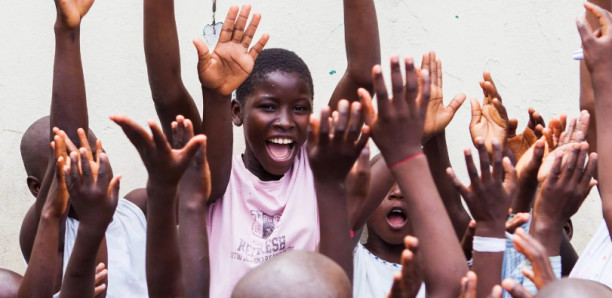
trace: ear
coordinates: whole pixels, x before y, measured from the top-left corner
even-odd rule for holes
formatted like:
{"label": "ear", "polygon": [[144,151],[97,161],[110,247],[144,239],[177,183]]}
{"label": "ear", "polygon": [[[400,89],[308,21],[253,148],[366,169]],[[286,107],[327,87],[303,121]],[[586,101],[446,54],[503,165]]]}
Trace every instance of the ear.
{"label": "ear", "polygon": [[231,107],[232,119],[233,124],[237,126],[241,126],[243,123],[242,107],[240,103],[235,99],[233,99],[231,103]]}
{"label": "ear", "polygon": [[566,234],[569,240],[571,240],[573,237],[573,224],[570,218],[564,225],[563,228],[564,233]]}
{"label": "ear", "polygon": [[28,187],[31,193],[35,198],[38,196],[40,189],[41,185],[40,180],[36,177],[32,176],[28,176],[26,180]]}

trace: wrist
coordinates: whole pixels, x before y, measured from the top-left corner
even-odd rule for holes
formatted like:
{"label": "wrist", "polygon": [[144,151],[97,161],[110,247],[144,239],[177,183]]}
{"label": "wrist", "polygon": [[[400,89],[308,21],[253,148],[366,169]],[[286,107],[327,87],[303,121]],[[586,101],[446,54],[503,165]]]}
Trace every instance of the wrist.
{"label": "wrist", "polygon": [[477,221],[474,234],[475,236],[484,237],[501,238],[505,238],[505,222],[501,221],[495,222],[491,222]]}
{"label": "wrist", "polygon": [[156,183],[152,181],[148,181],[146,189],[148,200],[148,204],[153,203],[154,204],[164,202],[168,203],[173,202],[178,190],[178,186],[170,184]]}
{"label": "wrist", "polygon": [[231,99],[232,93],[227,94],[223,94],[223,93],[216,89],[213,89],[205,86],[204,82],[200,79],[204,99],[215,100],[230,101]]}
{"label": "wrist", "polygon": [[109,223],[105,224],[96,224],[90,223],[86,221],[81,220],[79,223],[78,231],[77,233],[83,237],[94,240],[97,239],[102,239],[104,236]]}
{"label": "wrist", "polygon": [[[391,150],[385,150],[381,148],[382,155],[388,167],[391,168],[408,159],[415,158],[419,155],[423,153],[423,148],[419,145],[417,146],[403,147],[403,150],[396,150],[397,147]],[[397,151],[399,152],[392,152]]]}
{"label": "wrist", "polygon": [[63,23],[59,16],[54,25],[54,30],[56,34],[67,34],[78,33],[80,30],[80,24],[76,27],[72,28]]}

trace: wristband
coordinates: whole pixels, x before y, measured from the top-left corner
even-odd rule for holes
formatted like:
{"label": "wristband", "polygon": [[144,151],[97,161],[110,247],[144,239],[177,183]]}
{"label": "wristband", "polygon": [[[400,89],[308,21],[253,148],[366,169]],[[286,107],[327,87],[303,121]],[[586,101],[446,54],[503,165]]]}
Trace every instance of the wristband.
{"label": "wristband", "polygon": [[473,236],[473,251],[482,252],[504,252],[506,248],[506,238],[499,238],[485,237]]}
{"label": "wristband", "polygon": [[420,156],[421,155],[423,155],[423,153],[422,151],[415,154],[397,162],[396,162],[389,167],[389,169],[391,169],[403,163],[407,162]]}

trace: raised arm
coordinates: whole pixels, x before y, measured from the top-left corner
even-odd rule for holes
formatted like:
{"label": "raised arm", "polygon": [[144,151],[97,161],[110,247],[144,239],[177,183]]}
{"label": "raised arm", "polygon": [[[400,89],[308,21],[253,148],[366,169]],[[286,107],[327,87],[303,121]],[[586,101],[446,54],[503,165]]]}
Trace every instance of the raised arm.
{"label": "raised arm", "polygon": [[[596,109],[599,115],[607,115],[612,112],[612,54],[612,35],[610,31],[612,28],[612,16],[609,11],[595,5],[586,3],[587,12],[598,18],[603,36],[597,37],[587,26],[584,19],[579,19],[577,23],[579,32],[581,36],[583,45],[586,66],[589,71],[594,92],[595,104]],[[608,154],[607,150],[600,151],[598,177],[600,182],[599,187],[600,194],[602,198],[603,212],[609,231],[612,231],[612,174],[609,170],[612,166],[612,155]],[[609,148],[612,144],[612,135],[607,131],[612,123],[611,117],[601,117],[596,121],[597,133],[597,140],[599,148]]]}
{"label": "raised arm", "polygon": [[[95,0],[56,0],[57,19],[54,26],[55,34],[55,51],[51,107],[50,112],[50,128],[57,127],[70,133],[69,138],[78,146],[77,128],[81,127],[88,131],[88,115],[84,81],[80,51],[80,24],[82,19],[91,7]],[[51,151],[49,157],[49,164],[37,199],[33,207],[29,210],[24,219],[20,233],[20,243],[22,251],[26,260],[30,257],[31,248],[33,244],[42,209],[47,197],[47,192],[53,180],[56,162]],[[51,130],[49,134],[50,142],[53,141],[54,134]]]}
{"label": "raised arm", "polygon": [[256,12],[247,28],[247,22],[251,9],[250,5],[244,5],[240,13],[237,6],[231,7],[222,27],[218,42],[213,52],[210,52],[203,39],[195,39],[194,44],[198,52],[198,71],[204,98],[204,109],[202,127],[201,131],[205,134],[209,140],[207,150],[211,175],[211,194],[209,200],[213,201],[220,198],[225,192],[230,177],[233,141],[231,110],[231,95],[246,79],[254,67],[255,60],[269,39],[268,35],[264,34],[254,46],[249,49],[261,17]]}
{"label": "raised arm", "polygon": [[74,151],[70,153],[70,163],[63,169],[67,187],[71,200],[71,204],[80,217],[79,225],[74,247],[67,265],[61,289],[60,297],[94,297],[96,264],[97,252],[104,238],[106,229],[112,220],[118,201],[120,175],[113,177],[108,159],[105,153],[99,152],[97,160],[91,164],[87,155],[91,155],[91,151],[81,147],[80,152]]}
{"label": "raised arm", "polygon": [[[320,236],[319,252],[329,257],[336,262],[343,268],[351,281],[353,276],[353,247],[350,237],[351,229],[348,210],[347,193],[345,182],[347,176],[353,165],[359,156],[369,137],[367,128],[363,128],[363,122],[361,114],[361,104],[357,102],[350,104],[345,100],[341,100],[338,104],[338,109],[333,118],[328,107],[323,107],[319,119],[312,117],[308,146],[308,155],[314,178],[318,205],[321,231]],[[332,124],[330,128],[330,120],[334,118]]]}
{"label": "raised arm", "polygon": [[343,0],[344,14],[345,44],[347,59],[347,69],[337,86],[332,95],[329,104],[332,110],[336,110],[339,100],[346,99],[352,102],[359,99],[356,92],[358,88],[364,88],[372,93],[373,83],[370,73],[373,66],[381,63],[379,33],[375,5],[373,0]]}
{"label": "raised arm", "polygon": [[201,121],[200,114],[191,96],[188,92],[183,83],[181,75],[180,53],[174,11],[174,0],[144,0],[144,47],[149,83],[154,104],[164,132],[171,140],[171,124],[177,115],[183,115],[195,124],[196,133],[201,133]]}
{"label": "raised arm", "polygon": [[457,296],[460,290],[459,283],[467,271],[466,261],[451,223],[431,176],[427,162],[421,151],[421,142],[423,135],[423,128],[430,90],[428,72],[416,70],[412,59],[408,58],[405,62],[407,76],[405,86],[401,73],[398,57],[392,57],[391,64],[393,99],[389,100],[380,66],[373,67],[373,77],[378,105],[378,114],[374,111],[370,94],[364,89],[359,89],[359,95],[366,111],[366,123],[371,129],[372,138],[380,149],[383,156],[409,205],[408,215],[415,234],[420,240],[419,246],[424,260],[424,279],[428,295],[446,297]]}
{"label": "raised arm", "polygon": [[62,262],[58,251],[59,233],[59,227],[68,205],[68,194],[64,180],[64,164],[66,160],[65,147],[63,143],[63,137],[55,136],[54,146],[57,158],[55,176],[43,208],[28,265],[19,292],[19,297],[49,297],[53,295],[57,272],[57,268],[62,266]]}
{"label": "raised arm", "polygon": [[[210,173],[206,153],[206,142],[204,141],[187,168],[179,184],[179,244],[182,274],[186,297],[209,297],[210,269],[208,243],[206,224],[206,203],[210,194]],[[194,137],[193,125],[189,119],[179,116],[172,124],[173,148],[181,149]]]}
{"label": "raised arm", "polygon": [[181,262],[179,253],[178,234],[176,227],[176,201],[178,193],[178,184],[192,158],[205,140],[205,136],[199,135],[194,137],[181,149],[172,149],[163,133],[156,123],[149,121],[149,126],[152,132],[152,136],[136,123],[124,116],[112,116],[111,119],[119,125],[138,151],[148,172],[147,189],[147,226],[146,249],[146,271],[149,296],[154,297],[176,297],[184,295],[181,272]]}

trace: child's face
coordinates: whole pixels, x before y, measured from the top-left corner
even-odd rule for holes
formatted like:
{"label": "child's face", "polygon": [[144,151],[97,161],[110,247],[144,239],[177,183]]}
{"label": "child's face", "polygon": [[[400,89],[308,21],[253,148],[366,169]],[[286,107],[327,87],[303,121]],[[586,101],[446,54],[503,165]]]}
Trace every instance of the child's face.
{"label": "child's face", "polygon": [[377,208],[367,223],[368,231],[369,235],[374,234],[387,243],[394,245],[402,245],[405,236],[411,233],[411,227],[408,221],[407,214],[407,203],[402,194],[397,184],[395,184],[391,189],[385,198]]}
{"label": "child's face", "polygon": [[265,80],[253,87],[251,94],[247,97],[240,115],[243,124],[246,143],[245,158],[249,160],[245,163],[251,172],[264,181],[270,176],[282,176],[290,169],[297,154],[306,140],[309,121],[309,117],[312,111],[312,95],[307,83],[297,74],[277,71],[268,74]]}

